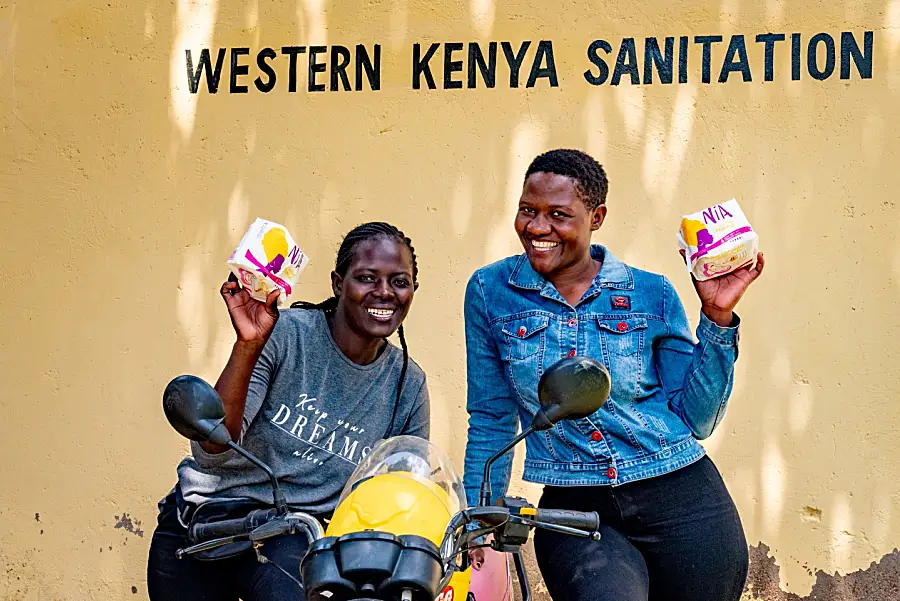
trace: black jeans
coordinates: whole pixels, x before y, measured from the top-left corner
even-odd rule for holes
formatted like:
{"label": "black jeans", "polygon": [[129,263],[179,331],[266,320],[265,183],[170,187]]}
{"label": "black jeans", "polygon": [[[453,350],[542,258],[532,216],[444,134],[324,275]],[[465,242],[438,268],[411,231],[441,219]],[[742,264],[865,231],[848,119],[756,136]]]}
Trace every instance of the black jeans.
{"label": "black jeans", "polygon": [[707,456],[697,462],[667,475],[614,487],[545,487],[540,503],[540,507],[599,512],[602,540],[598,542],[543,530],[535,532],[534,542],[537,561],[551,598],[560,601],[738,601],[743,591],[748,570],[748,547],[737,510],[716,467]]}
{"label": "black jeans", "polygon": [[[178,560],[175,555],[177,549],[189,546],[186,529],[179,522],[173,493],[161,505],[157,527],[153,535],[150,548],[147,575],[149,596],[152,601],[260,601],[268,600],[289,601],[306,601],[302,589],[275,566],[259,563],[253,549],[230,558],[204,562],[190,555]],[[299,581],[299,566],[308,546],[306,536],[294,535],[268,541],[261,550],[264,556],[284,569]]]}

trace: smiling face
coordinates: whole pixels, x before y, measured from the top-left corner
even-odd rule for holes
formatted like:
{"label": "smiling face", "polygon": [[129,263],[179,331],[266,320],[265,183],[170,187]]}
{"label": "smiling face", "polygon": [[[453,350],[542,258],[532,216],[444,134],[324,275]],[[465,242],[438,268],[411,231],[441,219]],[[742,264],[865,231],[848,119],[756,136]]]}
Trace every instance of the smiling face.
{"label": "smiling face", "polygon": [[515,228],[530,263],[535,271],[548,279],[559,272],[577,264],[590,256],[591,233],[601,226],[606,214],[606,205],[602,204],[589,211],[578,193],[575,180],[569,177],[545,172],[538,172],[530,175],[525,181],[515,222]]}
{"label": "smiling face", "polygon": [[411,250],[397,239],[387,236],[380,236],[358,242],[353,249],[353,257],[344,276],[332,271],[333,292],[338,298],[337,312],[342,315],[350,329],[360,336],[376,339],[386,338],[394,333],[402,323],[409,311],[417,285],[413,278],[413,260]]}

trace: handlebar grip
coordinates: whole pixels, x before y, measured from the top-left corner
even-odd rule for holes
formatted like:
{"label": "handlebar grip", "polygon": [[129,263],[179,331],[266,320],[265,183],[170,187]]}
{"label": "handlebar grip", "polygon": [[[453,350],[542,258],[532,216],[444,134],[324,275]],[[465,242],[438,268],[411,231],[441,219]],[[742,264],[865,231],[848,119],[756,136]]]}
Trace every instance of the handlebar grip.
{"label": "handlebar grip", "polygon": [[277,515],[277,509],[258,509],[249,512],[246,517],[192,525],[188,538],[194,543],[203,542],[214,539],[248,534],[256,528],[268,522]]}
{"label": "handlebar grip", "polygon": [[239,519],[225,520],[217,522],[196,524],[191,528],[191,535],[190,537],[193,541],[202,542],[213,539],[239,535],[248,533],[250,529],[247,518],[237,518]]}
{"label": "handlebar grip", "polygon": [[598,530],[600,526],[600,520],[597,512],[583,512],[566,510],[546,509],[537,508],[535,515],[535,521],[593,532]]}

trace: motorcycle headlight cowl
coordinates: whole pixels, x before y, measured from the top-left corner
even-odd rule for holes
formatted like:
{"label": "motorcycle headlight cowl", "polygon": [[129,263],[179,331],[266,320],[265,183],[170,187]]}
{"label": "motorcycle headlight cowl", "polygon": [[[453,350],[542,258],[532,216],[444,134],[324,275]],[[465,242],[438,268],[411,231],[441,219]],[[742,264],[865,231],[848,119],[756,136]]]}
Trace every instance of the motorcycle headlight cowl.
{"label": "motorcycle headlight cowl", "polygon": [[301,563],[301,575],[308,601],[348,601],[371,595],[381,598],[400,598],[404,590],[411,592],[411,601],[433,601],[439,593],[443,578],[443,568],[440,553],[436,545],[428,539],[415,535],[396,536],[385,532],[368,531],[348,534],[338,537],[326,537],[313,544]]}

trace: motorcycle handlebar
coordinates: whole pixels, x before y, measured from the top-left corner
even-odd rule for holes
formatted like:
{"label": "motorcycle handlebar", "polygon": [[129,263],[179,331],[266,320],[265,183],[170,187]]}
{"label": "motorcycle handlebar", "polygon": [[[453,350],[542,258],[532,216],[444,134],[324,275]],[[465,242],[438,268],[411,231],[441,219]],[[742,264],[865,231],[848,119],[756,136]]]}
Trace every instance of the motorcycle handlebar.
{"label": "motorcycle handlebar", "polygon": [[567,510],[547,509],[538,508],[535,512],[534,520],[537,522],[583,530],[590,532],[594,532],[598,530],[600,526],[600,520],[597,512],[583,512]]}

